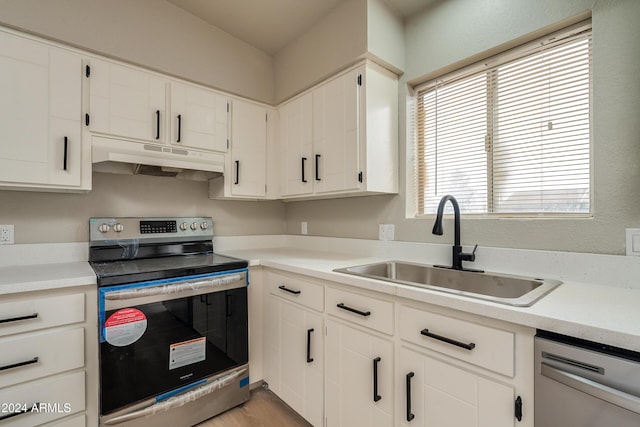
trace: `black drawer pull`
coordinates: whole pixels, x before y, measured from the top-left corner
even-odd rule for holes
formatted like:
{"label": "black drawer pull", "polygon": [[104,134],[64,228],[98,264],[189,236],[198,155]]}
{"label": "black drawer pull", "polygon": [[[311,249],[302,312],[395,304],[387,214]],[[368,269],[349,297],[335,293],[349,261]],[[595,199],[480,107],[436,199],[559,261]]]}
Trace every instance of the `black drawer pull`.
{"label": "black drawer pull", "polygon": [[67,171],[68,167],[68,137],[66,136],[64,137],[63,154],[63,170],[66,171]]}
{"label": "black drawer pull", "polygon": [[297,295],[301,294],[301,291],[299,290],[293,290],[288,288],[284,285],[282,285],[278,287],[278,288],[286,292]]}
{"label": "black drawer pull", "polygon": [[181,115],[177,115],[177,141],[175,142],[180,143],[181,141],[181,135],[182,119]]}
{"label": "black drawer pull", "polygon": [[241,161],[237,160],[235,162],[235,167],[236,171],[234,184],[237,185],[239,184],[239,178],[240,162]]}
{"label": "black drawer pull", "polygon": [[0,324],[5,323],[7,323],[19,321],[32,319],[36,319],[38,317],[38,313],[34,313],[34,314],[16,317],[12,318],[0,319]]}
{"label": "black drawer pull", "polygon": [[39,358],[38,357],[34,357],[34,358],[29,360],[11,364],[2,366],[0,366],[0,371],[2,371],[15,368],[29,365],[33,364],[38,363]]}
{"label": "black drawer pull", "polygon": [[306,157],[302,157],[301,160],[301,181],[302,183],[306,183],[307,181],[305,175],[305,163],[307,159]]}
{"label": "black drawer pull", "polygon": [[376,402],[380,401],[383,397],[378,394],[378,364],[381,360],[381,357],[377,357],[373,359],[373,401]]}
{"label": "black drawer pull", "polygon": [[431,333],[428,329],[423,329],[420,333],[425,336],[456,346],[463,348],[467,350],[473,350],[476,345],[472,342],[467,344],[462,342],[451,339],[446,337]]}
{"label": "black drawer pull", "polygon": [[156,110],[156,114],[155,112],[156,118],[156,138],[154,139],[159,140],[160,138],[160,110]]}
{"label": "black drawer pull", "polygon": [[320,154],[316,154],[315,157],[315,180],[317,181],[321,181],[321,179],[319,175],[319,160],[321,157],[321,155]]}
{"label": "black drawer pull", "polygon": [[307,363],[310,363],[314,361],[314,360],[311,356],[311,333],[315,331],[314,330],[313,328],[307,330]]}
{"label": "black drawer pull", "polygon": [[32,408],[39,408],[40,404],[41,403],[34,403],[30,405],[25,405],[28,409],[24,411],[21,411],[11,412],[5,415],[0,416],[0,421],[2,421],[21,415],[25,414],[30,413]]}
{"label": "black drawer pull", "polygon": [[406,374],[406,421],[411,422],[416,416],[412,413],[411,404],[411,379],[415,376],[414,372],[410,372]]}
{"label": "black drawer pull", "polygon": [[364,317],[367,317],[371,315],[371,312],[369,311],[364,312],[350,307],[346,306],[342,303],[338,303],[340,304],[337,304],[337,307],[344,310],[360,315]]}

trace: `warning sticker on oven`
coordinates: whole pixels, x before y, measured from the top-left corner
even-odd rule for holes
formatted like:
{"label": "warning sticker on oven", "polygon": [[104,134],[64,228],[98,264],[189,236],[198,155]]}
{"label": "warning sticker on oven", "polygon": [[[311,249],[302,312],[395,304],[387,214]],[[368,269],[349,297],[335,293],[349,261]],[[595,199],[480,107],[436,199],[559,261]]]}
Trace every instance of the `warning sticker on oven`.
{"label": "warning sticker on oven", "polygon": [[182,342],[171,344],[169,348],[169,370],[174,369],[191,364],[206,360],[206,338],[204,337],[199,338]]}
{"label": "warning sticker on oven", "polygon": [[108,343],[114,346],[121,347],[133,344],[141,338],[146,330],[147,326],[147,318],[143,312],[134,308],[127,308],[116,311],[105,321],[105,338]]}

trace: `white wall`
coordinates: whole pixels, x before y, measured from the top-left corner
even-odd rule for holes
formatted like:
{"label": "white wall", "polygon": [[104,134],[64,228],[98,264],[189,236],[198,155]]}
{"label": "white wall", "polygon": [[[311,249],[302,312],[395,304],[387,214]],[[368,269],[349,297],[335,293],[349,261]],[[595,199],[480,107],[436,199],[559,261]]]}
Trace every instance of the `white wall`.
{"label": "white wall", "polygon": [[33,33],[190,80],[231,93],[268,103],[274,103],[273,80],[273,61],[270,56],[221,30],[208,24],[174,5],[161,0],[0,0],[0,23],[9,26]]}
{"label": "white wall", "polygon": [[[640,78],[640,1],[634,0],[449,0],[436,2],[405,22],[406,54],[406,74],[400,82],[418,82],[453,63],[464,63],[467,58],[482,56],[488,50],[531,33],[592,10],[593,28],[593,152],[594,214],[592,219],[462,219],[462,244],[470,245],[557,250],[600,253],[623,254],[625,250],[625,227],[640,227]],[[401,195],[288,203],[287,208],[287,233],[299,235],[300,221],[306,221],[311,235],[377,239],[379,223],[395,223],[397,240],[447,243],[452,241],[452,221],[445,222],[445,236],[439,237],[431,235],[432,220],[405,219],[406,182],[412,179],[411,173],[407,176],[406,126],[401,126],[400,137]],[[400,123],[406,123],[406,89],[400,89]]]}

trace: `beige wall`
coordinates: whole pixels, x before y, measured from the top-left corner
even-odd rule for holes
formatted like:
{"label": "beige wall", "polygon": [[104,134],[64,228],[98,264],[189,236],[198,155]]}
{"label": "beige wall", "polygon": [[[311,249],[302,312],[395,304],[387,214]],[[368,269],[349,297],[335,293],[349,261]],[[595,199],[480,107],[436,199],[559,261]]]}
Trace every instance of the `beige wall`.
{"label": "beige wall", "polygon": [[0,0],[0,23],[113,57],[127,61],[255,100],[270,103],[274,103],[273,80],[273,60],[269,55],[210,25],[164,0]]}
{"label": "beige wall", "polygon": [[[562,0],[514,0],[506,1],[448,0],[436,2],[422,13],[407,20],[405,27],[407,64],[406,75],[401,82],[423,80],[425,75],[532,32],[588,11],[593,4],[593,168],[594,199],[592,219],[483,219],[463,218],[462,244],[471,245],[602,253],[623,254],[625,250],[625,227],[640,227],[640,78],[640,0]],[[308,221],[309,234],[377,239],[379,223],[395,223],[397,240],[448,243],[452,241],[451,220],[445,224],[445,236],[439,237],[431,235],[432,219],[406,219],[406,126],[400,126],[401,195],[287,203],[287,233],[300,234],[300,221]],[[400,90],[400,123],[406,123],[406,94]]]}
{"label": "beige wall", "polygon": [[178,180],[173,178],[93,173],[93,190],[85,194],[70,194],[10,191],[0,191],[0,224],[15,224],[15,243],[39,243],[84,242],[89,241],[88,222],[89,217],[112,216],[212,216],[214,223],[214,234],[219,236],[284,234],[285,208],[283,202],[217,201],[208,199],[208,182]]}

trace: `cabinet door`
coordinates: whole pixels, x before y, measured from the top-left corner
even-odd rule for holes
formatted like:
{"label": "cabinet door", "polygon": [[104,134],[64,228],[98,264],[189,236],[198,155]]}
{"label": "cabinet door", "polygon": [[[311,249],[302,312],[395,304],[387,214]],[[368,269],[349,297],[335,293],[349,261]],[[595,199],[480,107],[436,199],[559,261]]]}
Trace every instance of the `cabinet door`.
{"label": "cabinet door", "polygon": [[387,427],[393,425],[393,346],[392,342],[328,319],[326,326],[326,372],[325,381],[326,427],[347,427],[356,426]]}
{"label": "cabinet door", "polygon": [[80,123],[81,97],[81,58],[73,54],[29,40],[0,32],[0,124],[3,134],[3,142],[0,146],[0,181],[25,185],[34,184],[62,186],[79,186],[81,177],[81,127]]}
{"label": "cabinet door", "polygon": [[310,93],[285,104],[279,111],[280,149],[281,178],[282,196],[288,196],[308,194],[313,193],[314,172],[314,166],[315,159],[312,155],[312,94]]}
{"label": "cabinet door", "polygon": [[399,381],[404,392],[402,397],[398,399],[398,415],[401,426],[446,427],[472,426],[479,427],[513,427],[515,423],[514,410],[514,391],[512,387],[497,382],[437,359],[403,347],[400,351],[399,371],[401,376]]}
{"label": "cabinet door", "polygon": [[358,68],[320,86],[313,91],[313,129],[314,165],[318,166],[314,178],[315,193],[336,192],[357,189],[359,185],[360,171],[359,122],[361,88],[362,70]]}
{"label": "cabinet door", "polygon": [[228,98],[206,89],[182,83],[171,82],[171,127],[170,142],[173,144],[193,148],[216,151],[226,151],[228,142],[228,128],[229,102]]}
{"label": "cabinet door", "polygon": [[90,66],[90,131],[147,141],[166,142],[166,109],[165,105],[166,93],[166,81],[150,73],[100,60],[92,59]]}
{"label": "cabinet door", "polygon": [[267,131],[266,126],[267,112],[265,108],[244,101],[234,100],[232,107],[231,164],[232,169],[226,179],[232,180],[231,189],[232,196],[264,197],[266,193],[266,141]]}
{"label": "cabinet door", "polygon": [[324,355],[323,324],[321,315],[294,304],[283,301],[269,294],[265,307],[265,367],[265,378],[274,392],[285,402],[314,426],[323,426],[323,377]]}

